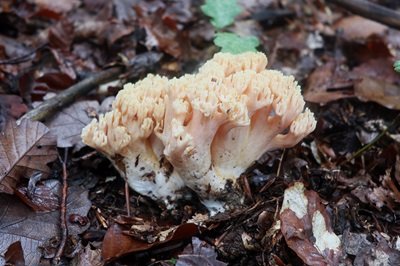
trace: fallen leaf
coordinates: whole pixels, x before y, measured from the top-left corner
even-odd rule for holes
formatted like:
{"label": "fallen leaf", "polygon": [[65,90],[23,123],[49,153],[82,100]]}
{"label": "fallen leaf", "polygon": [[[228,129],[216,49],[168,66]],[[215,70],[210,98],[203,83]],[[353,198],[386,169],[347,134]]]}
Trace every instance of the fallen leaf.
{"label": "fallen leaf", "polygon": [[349,71],[342,68],[339,63],[331,60],[321,66],[316,68],[308,77],[307,84],[305,89],[304,96],[305,100],[312,102],[323,104],[332,101],[344,98],[354,97],[353,90],[353,80],[351,79]]}
{"label": "fallen leaf", "polygon": [[182,253],[179,257],[176,263],[176,266],[202,265],[215,266],[223,266],[228,264],[221,261],[217,260],[217,254],[214,248],[206,242],[202,241],[196,237],[192,237],[192,243],[186,246]]}
{"label": "fallen leaf", "polygon": [[28,111],[28,110],[27,106],[23,103],[23,101],[21,97],[16,95],[1,95],[0,98],[0,103],[4,108],[6,113],[10,116],[16,119],[17,119],[23,115],[24,113]]}
{"label": "fallen leaf", "polygon": [[341,242],[337,235],[332,230],[330,219],[317,193],[311,190],[306,191],[303,182],[296,182],[284,191],[284,198],[280,214],[281,230],[287,244],[303,261],[306,265],[338,265],[342,255],[342,251]]}
{"label": "fallen leaf", "polygon": [[78,255],[74,257],[73,261],[74,261],[73,265],[80,266],[88,266],[86,265],[95,266],[100,266],[104,265],[104,264],[101,257],[101,250],[99,249],[92,249],[90,244],[88,244],[84,249],[80,251]]}
{"label": "fallen leaf", "polygon": [[48,121],[46,123],[49,128],[51,133],[57,136],[57,146],[61,148],[70,147],[74,146],[77,150],[84,146],[80,137],[82,130],[91,120],[97,116],[99,109],[99,103],[96,101],[80,101],[74,103],[68,107],[62,110],[56,114]]}
{"label": "fallen leaf", "polygon": [[45,0],[31,0],[28,2],[32,2],[39,6],[39,7],[48,9],[57,12],[61,13],[65,13],[72,10],[72,9],[78,7],[82,1],[78,0],[59,1]]}
{"label": "fallen leaf", "polygon": [[41,76],[34,81],[37,83],[42,83],[46,84],[49,89],[53,90],[62,90],[67,88],[74,84],[75,82],[70,76],[64,73],[60,72],[56,72],[52,73],[46,73]]}
{"label": "fallen leaf", "polygon": [[47,163],[54,161],[58,155],[55,145],[55,140],[53,136],[49,134],[49,129],[42,123],[25,119],[21,121],[19,125],[14,121],[10,119],[6,124],[5,128],[0,134],[0,192],[12,194],[17,184],[21,177],[28,177],[37,171],[41,172],[45,175],[50,173]]}
{"label": "fallen leaf", "polygon": [[353,79],[357,80],[354,85],[354,94],[360,99],[366,101],[373,101],[391,109],[400,109],[400,75],[393,70],[393,61],[389,58],[385,58],[381,59],[375,59],[368,61],[352,70]]}
{"label": "fallen leaf", "polygon": [[[40,248],[50,239],[59,236],[60,230],[59,220],[60,215],[59,211],[55,211],[46,213],[37,213],[33,211],[13,195],[0,194],[0,255],[6,251],[10,244],[20,240],[24,254],[25,262],[29,265],[35,266],[39,265],[39,261],[42,255]],[[67,213],[67,217],[73,214],[77,214],[86,216],[91,206],[91,202],[88,198],[88,191],[78,187],[69,187],[66,207]],[[83,226],[67,222],[69,235],[76,235],[81,233],[87,229],[89,225]]]}
{"label": "fallen leaf", "polygon": [[349,16],[341,19],[334,25],[334,30],[340,30],[343,38],[348,41],[365,41],[369,36],[374,35],[384,35],[388,31],[388,27],[384,25],[374,21],[358,16]]}
{"label": "fallen leaf", "polygon": [[386,242],[382,240],[377,244],[368,246],[364,248],[359,252],[354,260],[353,266],[360,266],[389,265],[398,265],[400,258],[400,251],[397,250],[390,247]]}
{"label": "fallen leaf", "polygon": [[173,227],[167,230],[165,237],[161,231],[158,238],[163,240],[152,243],[150,243],[136,239],[126,233],[127,230],[121,225],[115,222],[108,230],[105,236],[103,241],[102,256],[104,260],[108,262],[126,255],[141,251],[147,250],[154,247],[164,244],[170,241],[177,241],[186,239],[200,232],[198,226],[192,223],[188,223]]}
{"label": "fallen leaf", "polygon": [[371,245],[371,242],[367,240],[367,234],[357,233],[353,233],[346,230],[344,234],[343,235],[343,248],[346,253],[350,255],[356,255],[360,253],[360,251],[366,247]]}
{"label": "fallen leaf", "polygon": [[4,255],[5,260],[8,265],[21,266],[25,266],[25,261],[22,248],[21,243],[20,241],[16,241],[10,245]]}
{"label": "fallen leaf", "polygon": [[161,6],[153,9],[151,8],[146,9],[143,5],[136,5],[135,10],[139,18],[139,22],[141,26],[145,29],[146,33],[146,45],[150,51],[152,47],[157,47],[161,50],[175,57],[179,57],[183,55],[184,50],[187,44],[187,34],[181,28],[180,30],[176,23],[170,16],[166,18],[168,23],[163,20],[165,12],[165,8]]}
{"label": "fallen leaf", "polygon": [[56,180],[46,180],[39,184],[37,184],[41,176],[41,173],[31,176],[27,187],[20,187],[15,190],[15,194],[26,204],[31,207],[34,211],[39,212],[44,212],[53,211],[59,209],[59,204],[60,198],[59,196],[61,187],[59,182],[53,182]]}

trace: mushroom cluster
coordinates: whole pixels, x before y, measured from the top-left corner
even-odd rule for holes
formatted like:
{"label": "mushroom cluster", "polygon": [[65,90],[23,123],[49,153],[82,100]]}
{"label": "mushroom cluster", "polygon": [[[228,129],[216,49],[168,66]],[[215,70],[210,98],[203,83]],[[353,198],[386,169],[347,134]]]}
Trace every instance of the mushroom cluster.
{"label": "mushroom cluster", "polygon": [[201,67],[197,73],[171,79],[150,74],[144,79],[134,84],[129,83],[119,92],[113,105],[113,110],[93,121],[83,129],[82,136],[84,143],[104,153],[112,162],[133,189],[139,193],[164,202],[169,206],[175,202],[183,187],[188,187],[198,194],[203,203],[212,211],[224,210],[227,199],[238,178],[249,166],[266,152],[275,149],[293,146],[315,129],[316,121],[309,109],[304,109],[305,104],[299,86],[292,76],[287,76],[278,71],[265,69],[268,61],[262,52],[250,52],[237,55],[226,53],[218,53]]}

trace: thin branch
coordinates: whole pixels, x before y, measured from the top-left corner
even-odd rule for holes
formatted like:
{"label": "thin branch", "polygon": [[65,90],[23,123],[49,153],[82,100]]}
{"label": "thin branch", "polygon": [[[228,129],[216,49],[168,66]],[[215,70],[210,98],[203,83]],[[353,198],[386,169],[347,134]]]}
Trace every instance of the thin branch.
{"label": "thin branch", "polygon": [[124,68],[119,66],[104,70],[89,77],[73,85],[69,88],[59,93],[55,96],[45,101],[40,105],[37,108],[33,109],[20,118],[19,121],[23,119],[29,119],[38,121],[42,121],[47,118],[55,114],[56,111],[69,104],[73,102],[78,97],[86,94],[96,87],[100,84],[107,82],[117,77],[123,72]]}
{"label": "thin branch", "polygon": [[364,17],[381,23],[386,25],[400,30],[400,13],[380,5],[364,0],[327,0],[327,2],[330,2],[342,7],[349,11],[353,13]]}
{"label": "thin branch", "polygon": [[68,231],[66,215],[67,195],[68,191],[67,176],[67,170],[66,166],[68,157],[68,148],[65,148],[64,153],[64,158],[62,164],[63,175],[62,184],[62,192],[60,206],[60,219],[61,235],[61,239],[60,244],[56,253],[54,260],[56,263],[54,264],[58,264],[63,253],[66,245],[66,243],[68,236]]}
{"label": "thin branch", "polygon": [[32,120],[41,121],[52,116],[59,110],[73,102],[79,97],[88,93],[99,85],[117,78],[118,76],[126,71],[129,78],[136,78],[153,67],[160,59],[162,55],[152,52],[137,55],[132,61],[128,63],[128,67],[121,66],[117,66],[106,69],[87,78],[73,85],[69,88],[59,93],[55,96],[45,101],[36,108],[28,112],[17,121],[20,121],[27,118]]}
{"label": "thin branch", "polygon": [[361,155],[372,147],[384,136],[390,131],[399,127],[400,125],[400,115],[398,115],[388,127],[384,130],[369,143],[364,146],[353,154],[350,158],[345,161],[345,162],[349,162]]}

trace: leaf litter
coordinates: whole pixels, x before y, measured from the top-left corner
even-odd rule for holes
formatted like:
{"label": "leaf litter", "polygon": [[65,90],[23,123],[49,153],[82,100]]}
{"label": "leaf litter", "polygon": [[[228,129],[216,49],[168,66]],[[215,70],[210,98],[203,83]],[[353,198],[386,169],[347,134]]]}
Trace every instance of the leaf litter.
{"label": "leaf litter", "polygon": [[[62,175],[56,147],[68,147],[70,158],[68,162],[68,226],[71,230],[63,260],[81,265],[104,265],[104,258],[112,265],[189,265],[194,264],[227,265],[320,265],[324,264],[337,265],[395,264],[399,258],[400,242],[399,203],[400,191],[399,126],[392,125],[399,113],[399,74],[394,72],[392,66],[400,51],[400,32],[394,28],[354,15],[329,1],[237,1],[225,1],[231,5],[225,11],[212,2],[143,0],[106,1],[78,0],[65,3],[43,0],[20,2],[5,0],[0,5],[0,18],[3,26],[0,30],[0,126],[2,130],[0,149],[0,188],[0,231],[7,239],[0,247],[0,262],[35,265],[40,261],[48,263],[55,253],[59,242],[60,180]],[[109,96],[114,96],[124,83],[132,80],[132,73],[139,72],[138,55],[151,52],[144,60],[156,62],[152,73],[174,76],[192,72],[219,49],[213,43],[216,26],[222,28],[222,33],[234,32],[239,35],[256,37],[260,45],[256,48],[268,54],[269,66],[294,75],[299,81],[308,104],[319,117],[316,131],[296,147],[267,153],[244,174],[241,183],[246,196],[241,209],[210,218],[193,194],[188,192],[175,210],[165,210],[150,200],[132,191],[126,195],[125,184],[109,162],[95,151],[83,146],[78,136],[83,126],[110,106]],[[99,84],[97,88],[56,113],[44,122],[23,121],[20,128],[13,121],[40,102],[108,67],[129,62],[136,64],[112,83]],[[300,184],[305,188],[298,193],[298,204],[308,202],[301,220],[291,208],[282,211],[287,192]],[[400,8],[396,1],[373,1],[394,10]],[[122,218],[129,208],[132,217]],[[209,6],[203,14],[201,4]]]}

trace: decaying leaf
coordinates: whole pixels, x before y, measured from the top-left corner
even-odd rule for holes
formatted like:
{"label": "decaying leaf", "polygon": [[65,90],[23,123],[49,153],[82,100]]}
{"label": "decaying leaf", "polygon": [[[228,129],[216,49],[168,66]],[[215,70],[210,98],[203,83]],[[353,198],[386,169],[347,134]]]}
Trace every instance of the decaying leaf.
{"label": "decaying leaf", "polygon": [[338,265],[342,252],[341,242],[339,238],[333,231],[331,226],[330,219],[317,193],[313,191],[306,191],[303,183],[297,182],[285,190],[283,203],[280,214],[281,231],[289,247],[308,265]]}
{"label": "decaying leaf", "polygon": [[22,248],[21,243],[20,241],[15,241],[17,242],[12,243],[7,250],[4,255],[6,262],[6,264],[11,265],[19,266],[23,266],[25,265],[25,261]]}
{"label": "decaying leaf", "polygon": [[[26,265],[30,265],[34,266],[39,265],[39,261],[42,254],[40,249],[50,238],[57,237],[60,232],[59,223],[59,211],[55,211],[46,213],[36,213],[14,196],[5,194],[0,194],[0,254],[3,254],[8,248],[10,244],[20,240],[23,249]],[[88,192],[81,188],[77,187],[70,187],[67,199],[67,217],[74,213],[82,216],[86,216],[91,206],[91,203],[88,198]],[[90,225],[82,226],[70,223],[67,219],[69,235],[75,235],[83,232]]]}
{"label": "decaying leaf", "polygon": [[57,136],[57,146],[61,148],[74,146],[78,150],[85,145],[82,143],[80,135],[83,127],[87,125],[93,118],[97,116],[99,109],[99,103],[96,101],[79,101],[64,109],[56,114],[46,123],[50,130],[52,134]]}
{"label": "decaying leaf", "polygon": [[55,138],[49,134],[49,130],[46,126],[39,122],[23,119],[18,126],[14,120],[8,120],[4,129],[0,134],[0,192],[4,192],[12,194],[18,182],[21,177],[28,177],[37,171],[41,172],[46,175],[51,171],[46,164],[53,161],[59,156],[55,146]]}
{"label": "decaying leaf", "polygon": [[393,70],[393,61],[389,58],[382,59],[378,59],[367,61],[353,70],[352,74],[357,78],[358,82],[355,82],[354,89],[356,96],[365,101],[373,101],[391,109],[400,109],[400,75]]}
{"label": "decaying leaf", "polygon": [[388,31],[388,27],[384,25],[374,21],[358,16],[349,16],[341,19],[334,25],[334,29],[341,31],[342,36],[345,40],[350,41],[365,41],[369,36],[374,35],[384,35]]}
{"label": "decaying leaf", "polygon": [[86,265],[95,266],[101,266],[105,264],[102,262],[101,253],[100,249],[92,249],[90,244],[88,244],[84,249],[80,251],[78,255],[74,257],[73,262],[72,264],[78,266],[88,266]]}
{"label": "decaying leaf", "polygon": [[151,243],[145,241],[139,240],[127,234],[127,228],[115,222],[108,230],[104,238],[103,243],[102,252],[102,256],[105,261],[110,261],[121,257],[130,254],[141,251],[149,250],[149,249],[166,243],[170,241],[177,241],[181,240],[186,239],[198,233],[199,229],[197,225],[190,223],[183,224],[175,227],[172,227],[165,231],[158,234],[158,241]]}
{"label": "decaying leaf", "polygon": [[387,266],[394,265],[398,265],[400,260],[400,251],[392,248],[383,240],[378,243],[378,244],[365,247],[358,253],[354,261],[354,266],[362,266],[389,265]]}
{"label": "decaying leaf", "polygon": [[175,266],[201,265],[205,265],[222,266],[227,265],[227,264],[221,261],[217,260],[217,254],[214,248],[206,242],[202,241],[196,237],[192,237],[192,243],[186,246],[182,253],[179,256]]}
{"label": "decaying leaf", "polygon": [[307,101],[324,104],[325,103],[343,98],[354,97],[352,86],[353,82],[350,77],[349,72],[343,69],[339,62],[332,60],[317,68],[309,75],[304,95],[304,97]]}

